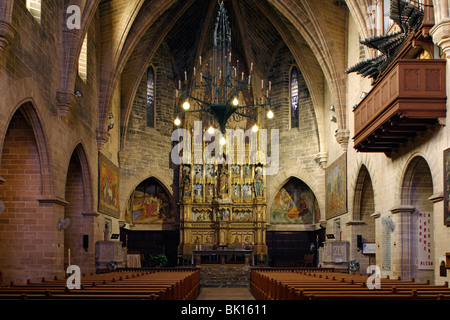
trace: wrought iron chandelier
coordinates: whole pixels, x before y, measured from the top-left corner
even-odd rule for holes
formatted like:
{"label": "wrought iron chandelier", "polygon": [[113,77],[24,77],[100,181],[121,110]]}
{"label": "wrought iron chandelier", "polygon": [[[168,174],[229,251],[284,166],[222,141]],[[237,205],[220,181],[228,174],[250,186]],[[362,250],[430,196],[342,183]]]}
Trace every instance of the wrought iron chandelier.
{"label": "wrought iron chandelier", "polygon": [[174,122],[176,126],[180,126],[182,122],[180,118],[183,113],[203,113],[210,117],[211,126],[208,130],[211,134],[216,130],[216,125],[222,134],[221,143],[225,143],[224,137],[228,120],[232,118],[236,121],[240,121],[246,118],[253,119],[255,123],[251,130],[257,131],[258,127],[256,123],[258,119],[258,113],[260,109],[267,110],[267,116],[270,120],[274,115],[271,109],[271,81],[264,87],[264,80],[261,80],[261,95],[250,104],[245,103],[244,96],[253,94],[253,63],[251,63],[249,74],[246,78],[240,67],[238,59],[235,65],[232,64],[231,30],[226,10],[223,2],[221,0],[214,32],[212,56],[205,65],[202,61],[202,56],[198,57],[198,66],[193,68],[193,75],[191,83],[185,70],[184,75],[184,81],[179,80],[175,95],[178,108],[178,114]]}

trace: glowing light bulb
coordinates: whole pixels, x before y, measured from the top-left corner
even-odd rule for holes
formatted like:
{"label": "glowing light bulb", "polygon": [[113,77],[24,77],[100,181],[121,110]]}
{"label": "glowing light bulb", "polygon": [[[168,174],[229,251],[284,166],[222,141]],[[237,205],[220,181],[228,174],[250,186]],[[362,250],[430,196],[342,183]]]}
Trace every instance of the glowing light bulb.
{"label": "glowing light bulb", "polygon": [[190,107],[190,105],[188,101],[185,101],[183,104],[183,108],[184,110],[188,110]]}
{"label": "glowing light bulb", "polygon": [[222,136],[220,139],[220,143],[221,145],[225,145],[226,143],[226,139]]}
{"label": "glowing light bulb", "polygon": [[267,114],[267,117],[270,119],[272,119],[274,116],[273,112],[270,110],[269,110]]}
{"label": "glowing light bulb", "polygon": [[215,129],[213,128],[215,127],[210,126],[208,129],[208,133],[210,134],[214,134]]}
{"label": "glowing light bulb", "polygon": [[233,105],[236,106],[240,103],[239,102],[237,98],[238,97],[234,97],[233,101],[232,102]]}
{"label": "glowing light bulb", "polygon": [[259,129],[257,125],[255,124],[252,128],[253,133],[254,132],[257,132],[258,130]]}
{"label": "glowing light bulb", "polygon": [[177,117],[174,121],[174,123],[177,127],[178,126],[181,124],[181,120]]}

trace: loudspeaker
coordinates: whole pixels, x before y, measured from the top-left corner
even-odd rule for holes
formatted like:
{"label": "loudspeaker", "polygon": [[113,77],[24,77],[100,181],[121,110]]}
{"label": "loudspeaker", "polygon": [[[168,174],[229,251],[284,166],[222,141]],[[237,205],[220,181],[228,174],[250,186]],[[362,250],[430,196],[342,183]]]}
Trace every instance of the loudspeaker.
{"label": "loudspeaker", "polygon": [[362,249],[363,245],[362,239],[362,235],[357,235],[357,247],[358,249]]}
{"label": "loudspeaker", "polygon": [[83,247],[87,253],[88,250],[89,244],[89,236],[87,235],[83,235]]}

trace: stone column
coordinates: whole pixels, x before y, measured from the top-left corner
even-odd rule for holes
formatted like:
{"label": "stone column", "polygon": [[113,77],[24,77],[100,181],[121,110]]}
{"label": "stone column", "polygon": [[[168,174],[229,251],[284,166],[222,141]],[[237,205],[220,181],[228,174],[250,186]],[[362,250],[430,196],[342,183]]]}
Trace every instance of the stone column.
{"label": "stone column", "polygon": [[[447,61],[446,72],[447,92],[447,96],[450,96],[450,86],[448,85],[450,82],[450,65],[449,61],[450,57],[450,22],[449,11],[447,0],[443,0],[439,1],[434,1],[434,7],[435,25],[431,28],[429,32],[433,39],[433,42],[440,47],[445,55]],[[449,116],[445,121],[450,124]],[[449,100],[447,103],[447,109],[449,106]]]}
{"label": "stone column", "polygon": [[377,212],[370,215],[375,221],[375,241],[376,247],[375,260],[375,264],[381,268],[382,264],[382,253],[381,249],[380,242],[382,242],[382,228],[380,227],[381,221],[380,216],[381,218],[381,212]]}
{"label": "stone column", "polygon": [[0,53],[9,45],[13,42],[15,35],[16,31],[13,27],[11,21],[12,23],[12,12],[13,8],[14,0],[10,0],[8,1],[0,1]]}
{"label": "stone column", "polygon": [[428,199],[433,205],[433,216],[432,220],[433,226],[433,250],[434,272],[434,284],[444,284],[445,281],[449,281],[447,277],[441,277],[440,274],[440,268],[439,268],[441,261],[446,261],[447,245],[446,246],[447,241],[446,232],[441,232],[447,228],[445,227],[437,227],[444,224],[444,195],[442,191],[429,197]]}
{"label": "stone column", "polygon": [[406,205],[400,205],[391,209],[393,216],[394,227],[393,236],[392,265],[392,269],[394,277],[400,276],[402,280],[411,280],[411,266],[413,262],[411,255],[412,244],[411,241],[411,215],[415,210],[414,206]]}
{"label": "stone column", "polygon": [[339,143],[344,151],[347,152],[348,148],[349,141],[350,137],[350,131],[347,129],[338,129],[336,133],[335,134],[336,141]]}

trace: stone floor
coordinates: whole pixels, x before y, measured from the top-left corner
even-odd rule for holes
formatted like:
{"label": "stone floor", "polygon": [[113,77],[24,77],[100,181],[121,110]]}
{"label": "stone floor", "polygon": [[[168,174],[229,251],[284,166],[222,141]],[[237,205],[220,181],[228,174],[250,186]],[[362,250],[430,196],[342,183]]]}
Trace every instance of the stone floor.
{"label": "stone floor", "polygon": [[202,288],[210,287],[231,288],[248,288],[250,284],[250,268],[243,265],[202,265],[200,271],[200,284]]}
{"label": "stone floor", "polygon": [[231,288],[208,287],[204,288],[201,288],[199,296],[198,295],[197,300],[255,300],[254,296],[250,292],[248,288]]}
{"label": "stone floor", "polygon": [[254,296],[251,294],[249,289],[250,285],[250,268],[243,265],[201,265],[201,277],[200,281],[201,287],[200,293],[197,300],[255,300]]}

